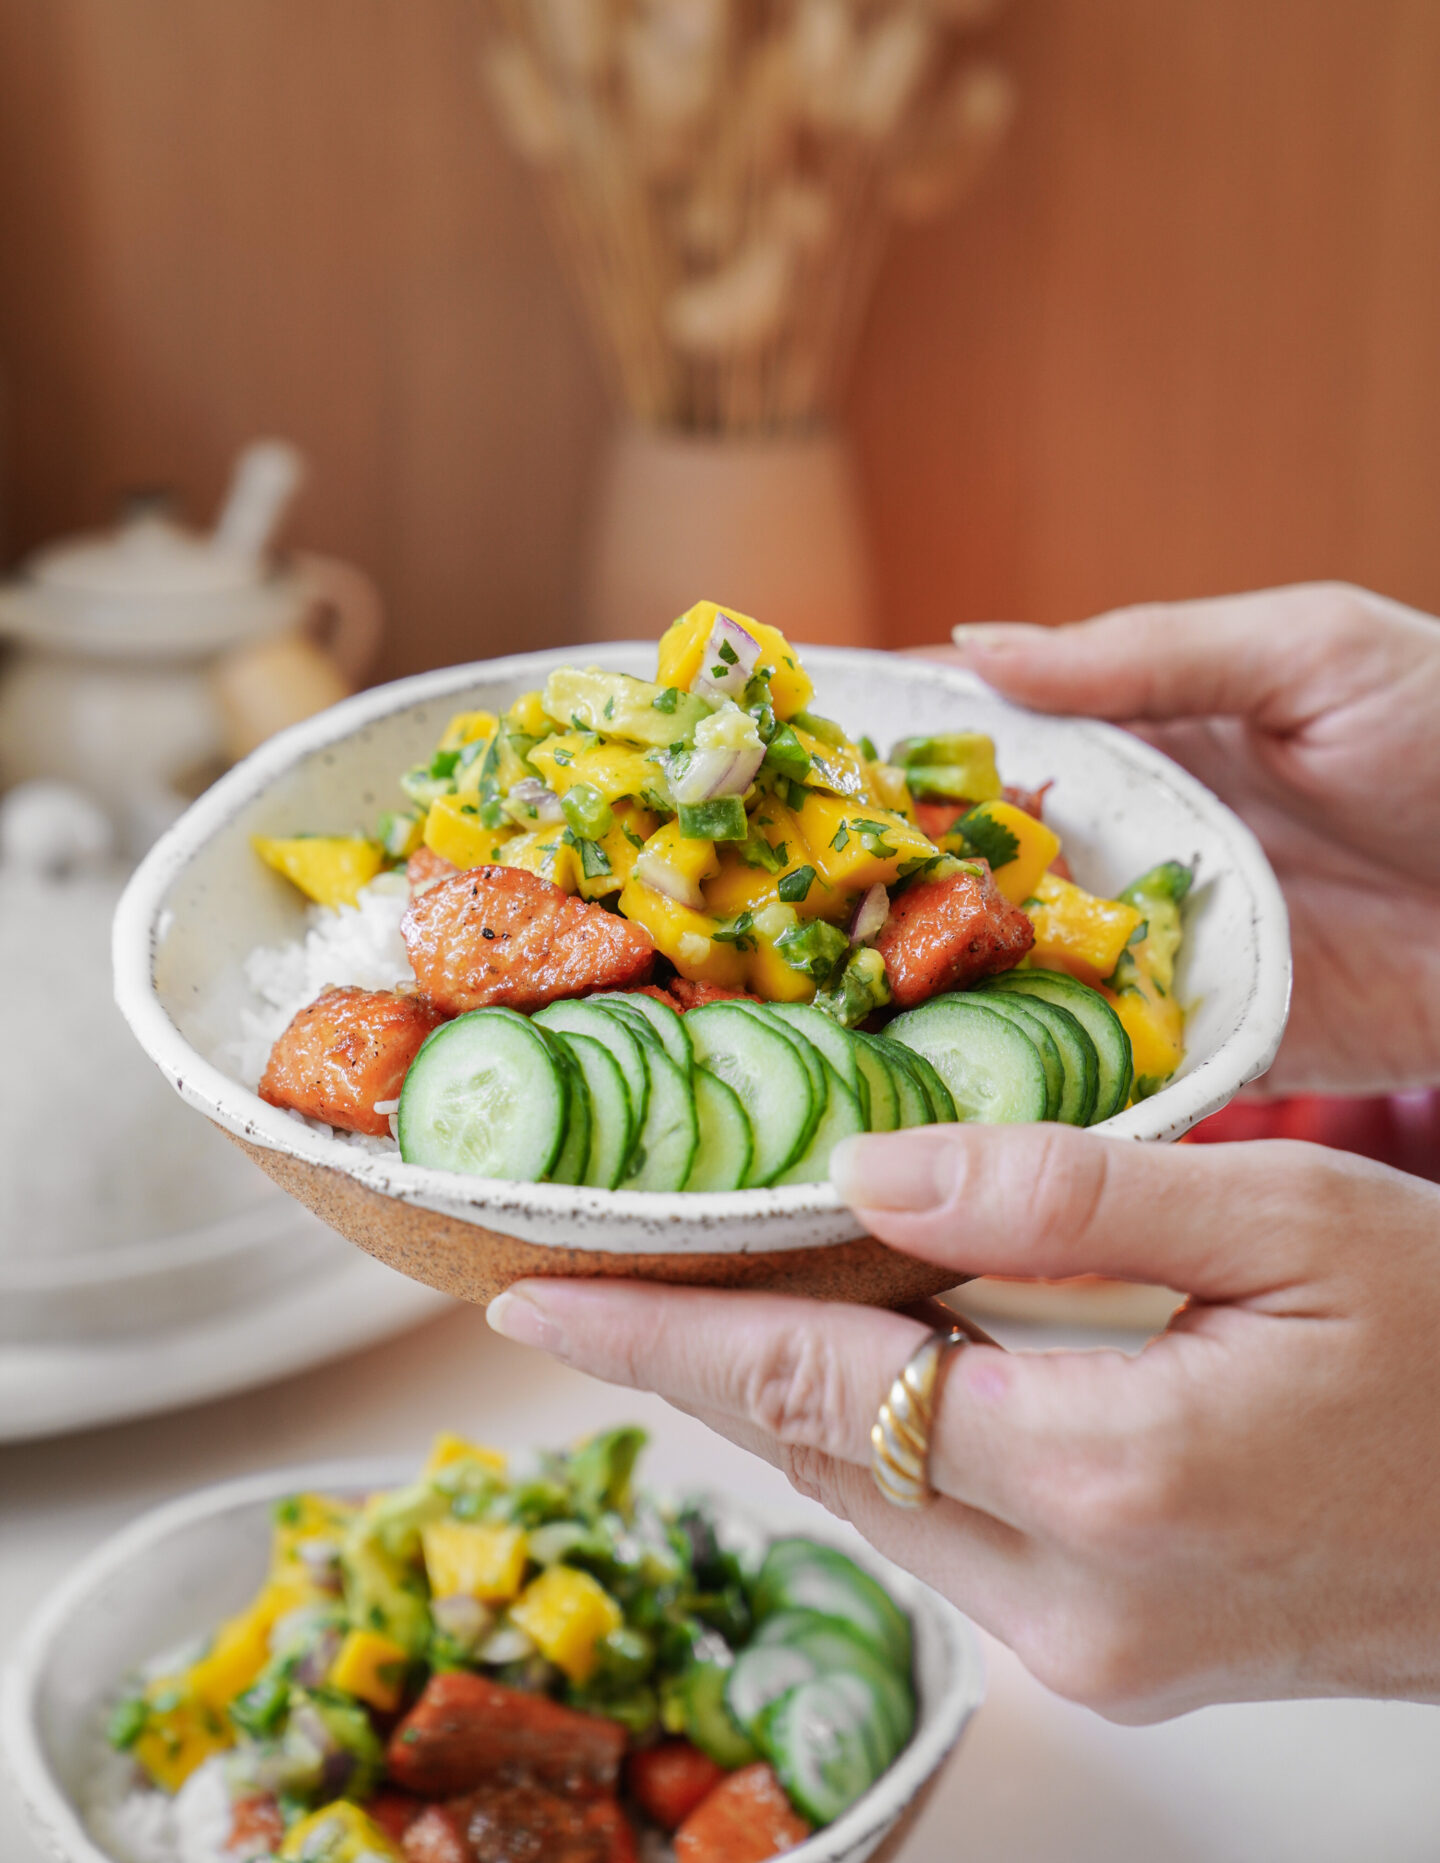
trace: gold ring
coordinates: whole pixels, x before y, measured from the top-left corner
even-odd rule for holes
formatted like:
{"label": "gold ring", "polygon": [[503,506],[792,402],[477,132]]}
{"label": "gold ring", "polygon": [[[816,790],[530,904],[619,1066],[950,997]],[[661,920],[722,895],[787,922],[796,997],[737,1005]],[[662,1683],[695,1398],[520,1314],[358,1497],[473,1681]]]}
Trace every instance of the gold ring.
{"label": "gold ring", "polygon": [[947,1332],[933,1331],[914,1352],[882,1403],[871,1432],[873,1478],[882,1495],[896,1507],[919,1509],[936,1497],[929,1478],[930,1433],[939,1396],[940,1371],[953,1349],[972,1342],[970,1333],[958,1326]]}

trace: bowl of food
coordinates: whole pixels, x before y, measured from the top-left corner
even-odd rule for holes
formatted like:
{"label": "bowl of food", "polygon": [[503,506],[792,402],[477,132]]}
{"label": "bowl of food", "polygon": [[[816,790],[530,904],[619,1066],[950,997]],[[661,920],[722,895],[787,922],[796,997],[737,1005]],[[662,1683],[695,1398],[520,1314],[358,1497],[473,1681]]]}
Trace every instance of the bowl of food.
{"label": "bowl of food", "polygon": [[583,667],[563,649],[428,674],[359,696],[273,740],[209,791],[154,849],[132,881],[115,920],[116,995],[136,1035],[177,1089],[322,1218],[391,1265],[460,1297],[484,1301],[524,1273],[582,1273],[771,1287],[896,1305],[939,1290],[947,1276],[868,1237],[828,1184],[829,1150],[847,1134],[943,1119],[1060,1119],[1147,1141],[1176,1137],[1270,1064],[1285,1023],[1290,970],[1284,901],[1253,836],[1210,792],[1151,748],[1108,726],[1017,711],[959,670],[887,654],[794,648],[772,629],[702,602],[655,645],[606,645]]}
{"label": "bowl of food", "polygon": [[315,1863],[467,1863],[538,1853],[581,1863],[631,1863],[640,1855],[699,1863],[790,1854],[800,1863],[848,1863],[892,1853],[983,1695],[983,1669],[974,1633],[955,1609],[878,1556],[858,1561],[784,1510],[744,1514],[714,1497],[663,1503],[634,1482],[642,1432],[621,1428],[512,1470],[494,1450],[442,1435],[421,1472],[349,1464],[252,1478],[203,1491],[148,1514],[95,1553],[40,1610],[6,1669],[0,1704],[2,1745],[37,1837],[64,1863],[238,1863],[269,1856]]}

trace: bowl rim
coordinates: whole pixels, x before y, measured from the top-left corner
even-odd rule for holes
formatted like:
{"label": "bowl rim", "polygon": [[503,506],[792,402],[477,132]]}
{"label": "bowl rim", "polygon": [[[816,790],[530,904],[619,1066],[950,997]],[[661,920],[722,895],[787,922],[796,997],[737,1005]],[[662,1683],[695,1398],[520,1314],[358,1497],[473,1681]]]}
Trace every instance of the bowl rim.
{"label": "bowl rim", "polygon": [[[52,1771],[39,1730],[39,1700],[51,1651],[77,1610],[117,1574],[167,1538],[197,1522],[243,1508],[269,1504],[293,1491],[316,1490],[342,1493],[391,1485],[414,1476],[414,1460],[391,1457],[334,1460],[258,1472],[187,1492],[145,1512],[98,1545],[41,1601],[0,1669],[0,1762],[10,1773],[30,1830],[60,1863],[115,1863],[91,1838],[79,1811]],[[946,1761],[985,1695],[985,1659],[975,1628],[961,1612],[922,1581],[867,1545],[861,1559],[884,1568],[886,1586],[894,1584],[920,1635],[945,1637],[952,1660],[951,1670],[933,1703],[923,1707],[912,1740],[877,1782],[848,1812],[791,1852],[797,1863],[818,1863],[829,1854],[823,1843],[838,1833],[845,1853],[886,1831]],[[784,1502],[736,1501],[710,1491],[706,1496],[739,1519],[750,1518],[774,1536],[793,1530],[824,1540],[825,1534]]]}
{"label": "bowl rim", "polygon": [[[164,898],[193,858],[273,783],[303,759],[413,706],[436,702],[487,679],[534,683],[554,666],[580,660],[618,664],[655,651],[653,640],[572,645],[438,669],[367,690],[274,736],[206,791],[157,842],[134,872],[116,910],[112,939],[116,1001],[141,1044],[187,1102],[248,1143],[338,1172],[392,1199],[502,1231],[510,1214],[522,1220],[571,1221],[586,1231],[583,1247],[614,1252],[602,1226],[630,1218],[653,1239],[652,1248],[747,1251],[724,1236],[724,1228],[747,1219],[769,1222],[765,1251],[822,1246],[850,1214],[829,1183],[719,1192],[652,1193],[469,1177],[415,1165],[335,1141],[286,1111],[270,1106],[195,1050],[168,1016],[154,984],[154,965],[170,914]],[[1254,959],[1248,993],[1233,1032],[1189,1073],[1095,1129],[1108,1137],[1138,1140],[1172,1139],[1221,1106],[1272,1063],[1285,1029],[1291,980],[1288,916],[1278,882],[1253,832],[1194,776],[1143,740],[1100,720],[1043,715],[1046,723],[1072,730],[1167,789],[1223,839],[1233,871],[1249,892]],[[927,682],[1025,716],[973,675],[953,665],[874,650],[796,646],[812,667],[857,672],[877,660],[912,665]],[[787,1218],[809,1218],[793,1236],[772,1232]],[[829,1217],[831,1228],[817,1240],[815,1220]]]}

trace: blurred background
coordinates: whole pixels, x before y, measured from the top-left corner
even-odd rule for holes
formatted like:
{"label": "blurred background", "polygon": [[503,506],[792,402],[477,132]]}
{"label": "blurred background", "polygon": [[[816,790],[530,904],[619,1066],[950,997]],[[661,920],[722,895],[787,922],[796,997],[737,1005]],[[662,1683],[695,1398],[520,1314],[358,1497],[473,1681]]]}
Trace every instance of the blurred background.
{"label": "blurred background", "polygon": [[[1432,610],[1440,606],[1440,535],[1430,510],[1440,462],[1440,121],[1433,104],[1440,10],[1426,0],[1208,0],[1204,6],[1157,7],[1148,0],[1019,0],[966,28],[970,50],[1013,86],[1014,121],[953,211],[894,230],[837,410],[854,441],[874,567],[874,626],[886,644],[939,640],[956,621],[996,615],[1058,621],[1115,603],[1325,576],[1350,577]],[[599,355],[543,223],[531,175],[502,135],[481,75],[487,21],[473,0],[249,0],[241,7],[181,0],[0,0],[0,533],[7,562],[62,533],[108,521],[123,488],[168,482],[193,520],[209,520],[240,444],[262,431],[293,439],[311,466],[287,535],[360,565],[378,584],[390,619],[376,677],[574,636],[581,624],[584,555],[612,417]]]}

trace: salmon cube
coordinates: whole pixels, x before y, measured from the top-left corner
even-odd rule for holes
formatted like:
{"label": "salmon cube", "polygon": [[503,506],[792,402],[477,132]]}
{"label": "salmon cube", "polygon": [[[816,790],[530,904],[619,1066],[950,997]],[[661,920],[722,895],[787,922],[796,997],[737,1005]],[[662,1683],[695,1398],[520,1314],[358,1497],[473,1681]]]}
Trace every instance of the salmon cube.
{"label": "salmon cube", "polygon": [[258,1092],[268,1104],[289,1108],[342,1129],[383,1137],[389,1135],[388,1115],[374,1111],[376,1105],[396,1100],[411,1062],[427,1035],[445,1018],[420,996],[345,987],[330,987],[297,1014],[274,1044]]}
{"label": "salmon cube", "polygon": [[443,1672],[432,1676],[419,1699],[391,1736],[387,1756],[389,1778],[395,1786],[424,1798],[448,1798],[500,1779],[522,1777],[574,1795],[613,1796],[626,1742],[625,1729],[617,1722],[576,1711],[544,1697],[504,1687],[469,1672]]}
{"label": "salmon cube", "polygon": [[885,963],[894,1005],[900,1009],[912,1007],[941,992],[964,987],[1014,967],[1033,945],[1036,933],[1028,917],[1000,893],[985,862],[977,861],[946,877],[914,884],[897,896],[875,944]]}
{"label": "salmon cube", "polygon": [[810,1825],[794,1811],[772,1768],[759,1762],[728,1775],[681,1824],[674,1841],[676,1863],[761,1863],[794,1847],[810,1836]]}

